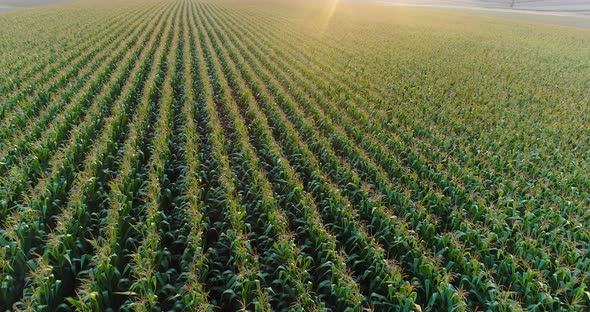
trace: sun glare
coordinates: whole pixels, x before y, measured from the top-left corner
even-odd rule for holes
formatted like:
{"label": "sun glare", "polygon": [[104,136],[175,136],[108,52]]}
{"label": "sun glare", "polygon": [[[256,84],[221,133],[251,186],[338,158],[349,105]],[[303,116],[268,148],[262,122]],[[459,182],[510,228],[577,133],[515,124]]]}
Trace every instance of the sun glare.
{"label": "sun glare", "polygon": [[321,33],[325,33],[330,23],[331,18],[332,18],[339,3],[339,0],[329,0],[326,2],[326,6],[322,15],[321,29]]}

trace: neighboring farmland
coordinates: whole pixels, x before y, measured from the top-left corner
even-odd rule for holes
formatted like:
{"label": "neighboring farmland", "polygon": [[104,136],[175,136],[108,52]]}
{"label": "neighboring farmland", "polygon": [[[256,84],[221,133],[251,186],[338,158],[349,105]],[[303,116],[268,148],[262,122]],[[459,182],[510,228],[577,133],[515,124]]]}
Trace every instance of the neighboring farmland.
{"label": "neighboring farmland", "polygon": [[241,311],[589,311],[590,297],[590,30],[517,22],[456,12],[343,2],[265,0],[225,1],[86,0],[80,2],[0,13],[0,310],[40,311]]}

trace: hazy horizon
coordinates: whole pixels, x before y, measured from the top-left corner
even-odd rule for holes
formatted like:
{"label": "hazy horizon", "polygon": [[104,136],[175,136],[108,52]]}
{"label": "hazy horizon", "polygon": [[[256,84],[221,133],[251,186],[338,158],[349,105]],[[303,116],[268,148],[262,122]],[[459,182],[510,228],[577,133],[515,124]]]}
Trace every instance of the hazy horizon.
{"label": "hazy horizon", "polygon": [[[523,1],[515,1],[512,9],[519,10],[549,11],[568,12],[586,12],[590,11],[590,1],[586,0],[527,0]],[[378,2],[403,5],[438,6],[476,7],[487,8],[510,9],[512,1],[498,0],[374,0]],[[367,0],[359,0],[363,2]]]}

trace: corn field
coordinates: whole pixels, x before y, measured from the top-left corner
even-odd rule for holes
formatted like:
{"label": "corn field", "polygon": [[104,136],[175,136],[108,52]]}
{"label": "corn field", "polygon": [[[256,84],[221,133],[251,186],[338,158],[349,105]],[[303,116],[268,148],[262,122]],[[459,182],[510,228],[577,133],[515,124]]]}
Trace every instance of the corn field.
{"label": "corn field", "polygon": [[3,13],[0,18],[0,310],[21,311],[586,311],[590,307],[590,31],[524,23],[458,13],[333,1],[195,0],[86,1]]}

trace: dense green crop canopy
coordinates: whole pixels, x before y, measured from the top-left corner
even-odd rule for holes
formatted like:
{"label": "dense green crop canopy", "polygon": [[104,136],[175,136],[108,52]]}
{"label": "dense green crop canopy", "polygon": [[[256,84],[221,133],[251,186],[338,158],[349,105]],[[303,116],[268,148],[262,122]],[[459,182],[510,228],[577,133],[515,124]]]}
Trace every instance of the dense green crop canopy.
{"label": "dense green crop canopy", "polygon": [[0,13],[0,311],[368,311],[587,311],[590,306],[590,31],[475,15],[460,11],[397,7],[351,1],[223,0],[85,0],[78,2]]}

